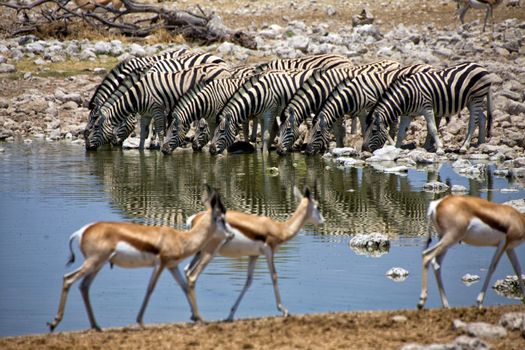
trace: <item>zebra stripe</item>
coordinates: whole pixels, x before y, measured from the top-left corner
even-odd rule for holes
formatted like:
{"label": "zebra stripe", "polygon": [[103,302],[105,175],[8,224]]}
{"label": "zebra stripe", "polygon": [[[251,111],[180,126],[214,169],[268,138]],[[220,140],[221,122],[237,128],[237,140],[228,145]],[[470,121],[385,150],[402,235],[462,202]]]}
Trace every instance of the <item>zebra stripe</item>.
{"label": "zebra stripe", "polygon": [[134,114],[140,113],[141,117],[141,135],[140,148],[144,148],[144,142],[151,119],[155,119],[155,127],[158,132],[158,137],[162,140],[166,122],[166,113],[171,111],[180,97],[198,83],[229,76],[228,70],[221,65],[211,64],[207,64],[174,73],[147,73],[142,76],[131,87],[119,89],[112,98],[101,107],[99,112],[100,116],[93,130],[86,141],[86,149],[96,149],[101,145],[110,141],[119,142],[127,137],[133,128]]}
{"label": "zebra stripe", "polygon": [[320,54],[318,55],[309,55],[304,57],[292,59],[277,59],[257,65],[255,69],[255,73],[259,73],[270,70],[280,70],[301,69],[305,70],[312,69],[330,69],[348,67],[354,66],[351,60],[350,60],[344,56],[335,54]]}
{"label": "zebra stripe", "polygon": [[371,72],[392,70],[400,67],[399,62],[389,60],[385,60],[359,66],[316,71],[312,75],[301,87],[295,94],[280,118],[284,120],[280,127],[277,143],[277,151],[281,156],[290,151],[299,134],[299,125],[312,113],[316,114],[324,101],[336,86],[343,80],[348,79],[360,74]]}
{"label": "zebra stripe", "polygon": [[[215,133],[210,146],[210,153],[215,154],[220,153],[234,142],[240,124],[245,121],[251,116],[256,116],[261,120],[262,128],[263,149],[267,150],[276,133],[276,116],[280,115],[283,109],[288,103],[299,88],[312,74],[315,70],[307,70],[303,71],[271,72],[261,74],[248,79],[231,98],[220,113],[219,118],[220,122],[219,127],[215,129]],[[267,140],[265,133],[270,125],[274,126]]]}
{"label": "zebra stripe", "polygon": [[[436,152],[443,153],[443,145],[438,135],[437,126],[442,117],[458,114],[464,107],[468,107],[470,114],[469,124],[466,139],[461,147],[461,151],[467,151],[478,117],[479,127],[478,145],[485,141],[485,133],[490,137],[492,121],[492,110],[491,81],[489,73],[484,67],[474,63],[464,63],[439,71],[418,73],[395,83],[388,89],[370,114],[372,122],[366,131],[363,144],[363,149],[373,151],[383,146],[387,138],[386,128],[392,125],[396,125],[399,115],[404,116],[401,122],[397,138],[396,146],[400,147],[412,116],[423,115],[427,123],[427,129],[432,136],[436,146]],[[483,102],[487,97],[487,107],[488,123],[485,131],[485,115],[483,111]]]}
{"label": "zebra stripe", "polygon": [[215,118],[220,110],[222,110],[224,106],[229,99],[239,88],[244,83],[246,79],[218,79],[205,84],[200,84],[189,91],[181,98],[172,112],[171,117],[172,120],[166,133],[166,140],[161,149],[164,154],[170,154],[184,143],[185,137],[192,123],[200,119],[211,120],[213,130],[216,124]]}
{"label": "zebra stripe", "polygon": [[174,58],[160,60],[150,67],[148,72],[175,72],[183,70],[204,64],[219,64],[226,65],[226,62],[221,58],[211,54],[207,53],[191,51]]}
{"label": "zebra stripe", "polygon": [[195,131],[195,134],[192,143],[192,149],[195,151],[201,151],[204,146],[208,143],[210,135],[210,130],[209,126],[207,122],[204,118],[201,118],[197,123]]}
{"label": "zebra stripe", "polygon": [[359,118],[363,135],[366,123],[365,118],[369,110],[371,110],[381,96],[393,82],[403,77],[409,76],[417,72],[421,72],[434,70],[433,66],[417,64],[385,72],[375,72],[357,75],[356,77],[344,80],[337,85],[325,101],[319,112],[306,141],[307,145],[306,150],[307,154],[314,154],[326,149],[328,145],[330,136],[330,131],[333,126],[337,126],[339,132],[336,133],[337,146],[342,148],[345,131],[342,127],[343,116],[347,114],[351,114],[353,118]]}

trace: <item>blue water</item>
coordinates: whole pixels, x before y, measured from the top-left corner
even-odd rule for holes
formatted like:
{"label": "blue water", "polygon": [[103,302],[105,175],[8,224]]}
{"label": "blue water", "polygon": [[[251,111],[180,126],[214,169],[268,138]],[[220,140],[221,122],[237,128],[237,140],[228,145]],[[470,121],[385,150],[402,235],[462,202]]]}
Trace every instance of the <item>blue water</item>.
{"label": "blue water", "polygon": [[[67,242],[71,233],[87,223],[104,220],[132,221],[140,223],[173,225],[181,229],[186,217],[201,209],[200,192],[204,181],[220,188],[228,208],[285,219],[294,209],[293,185],[312,187],[327,222],[323,227],[309,227],[278,251],[276,263],[283,302],[292,314],[335,311],[415,308],[420,290],[421,254],[426,232],[425,211],[429,201],[439,196],[422,191],[422,185],[431,179],[467,186],[471,194],[499,202],[525,197],[522,185],[490,175],[480,180],[467,179],[455,173],[449,165],[412,170],[405,176],[384,174],[367,167],[360,169],[337,169],[319,157],[308,158],[298,153],[282,159],[275,154],[213,157],[184,150],[167,158],[158,152],[116,151],[85,152],[82,146],[66,143],[0,143],[0,214],[0,336],[7,336],[47,332],[46,323],[55,317],[63,275],[80,265],[82,258],[76,246],[77,261],[71,269],[64,266],[68,256]],[[103,328],[133,324],[142,301],[151,270],[111,268],[107,265],[99,274],[91,287],[91,298],[97,320]],[[210,321],[226,318],[246,278],[246,261],[217,257],[204,272],[197,284],[197,299],[202,315]],[[449,300],[453,306],[473,305],[482,283],[467,287],[460,280],[466,272],[484,277],[494,249],[461,245],[451,248],[444,262],[443,277]],[[145,315],[145,323],[189,322],[190,312],[185,297],[170,275],[166,273],[161,277]],[[277,315],[272,286],[265,261],[262,257],[258,262],[254,282],[238,309],[237,318]],[[393,239],[389,253],[377,258],[358,255],[347,245],[353,234],[376,231],[386,233]],[[57,331],[86,329],[89,325],[78,289],[74,286],[70,292],[64,318]],[[410,274],[404,282],[394,282],[384,275],[393,266],[404,267]],[[489,289],[485,305],[514,303],[518,301],[499,296]],[[438,307],[441,303],[431,274],[428,307]],[[514,273],[504,257],[492,281]],[[525,259],[525,245],[516,250],[523,266]],[[498,190],[513,187],[519,191],[504,193]],[[278,168],[278,175],[273,177],[268,168]]]}

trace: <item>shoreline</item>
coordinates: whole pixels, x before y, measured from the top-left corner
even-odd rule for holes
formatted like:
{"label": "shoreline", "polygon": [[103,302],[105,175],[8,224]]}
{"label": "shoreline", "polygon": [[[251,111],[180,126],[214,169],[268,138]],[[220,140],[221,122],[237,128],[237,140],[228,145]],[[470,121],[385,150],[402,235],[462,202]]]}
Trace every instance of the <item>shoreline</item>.
{"label": "shoreline", "polygon": [[146,325],[145,329],[134,326],[104,329],[103,333],[88,330],[6,337],[0,338],[0,348],[5,349],[64,349],[73,347],[77,349],[113,348],[138,349],[188,348],[211,349],[270,349],[323,348],[396,349],[413,344],[451,344],[460,338],[464,341],[476,339],[490,345],[492,349],[523,349],[525,345],[525,329],[507,329],[505,337],[473,337],[471,332],[458,326],[458,319],[464,322],[486,322],[497,326],[504,314],[520,312],[525,317],[525,309],[523,305],[513,304],[487,307],[482,309],[474,307],[464,307],[445,309],[364,311],[340,312],[294,315],[286,318],[280,317],[247,318],[232,322],[216,321],[202,324],[184,323]]}

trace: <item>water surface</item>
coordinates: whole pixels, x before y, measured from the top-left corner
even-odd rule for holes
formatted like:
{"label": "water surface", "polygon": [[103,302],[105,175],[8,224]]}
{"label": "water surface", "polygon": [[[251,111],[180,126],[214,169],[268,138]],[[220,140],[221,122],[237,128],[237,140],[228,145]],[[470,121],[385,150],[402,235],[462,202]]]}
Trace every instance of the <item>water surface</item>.
{"label": "water surface", "polygon": [[[68,253],[67,242],[70,234],[87,223],[104,220],[114,220],[169,225],[182,228],[187,217],[203,208],[200,199],[203,181],[220,188],[228,208],[284,219],[296,208],[292,187],[307,184],[313,188],[327,223],[322,227],[308,226],[295,238],[279,249],[276,260],[283,302],[292,314],[335,311],[414,308],[420,292],[421,252],[425,239],[427,225],[425,215],[428,202],[440,196],[422,191],[422,185],[431,179],[466,186],[471,194],[497,202],[525,197],[523,186],[489,174],[481,179],[471,179],[457,175],[449,165],[433,166],[409,171],[408,176],[381,173],[371,168],[338,169],[320,157],[307,157],[297,154],[282,158],[275,154],[227,155],[218,157],[184,150],[167,157],[157,152],[125,150],[111,150],[86,153],[82,146],[69,143],[0,143],[0,164],[0,336],[47,332],[46,322],[52,320],[56,312],[63,275],[80,265],[82,258],[76,245],[77,261],[73,267],[65,268]],[[151,270],[111,268],[102,268],[91,288],[91,298],[97,320],[103,328],[133,324],[142,301]],[[206,268],[197,285],[197,296],[202,315],[209,320],[218,320],[226,317],[246,278],[246,261],[218,257]],[[443,279],[452,306],[473,305],[482,283],[467,287],[459,281],[466,272],[484,277],[494,249],[460,245],[451,249],[444,263]],[[161,278],[145,314],[146,324],[189,321],[189,308],[180,288],[166,272]],[[254,282],[238,309],[237,318],[277,315],[272,286],[265,261],[262,257],[258,262]],[[392,246],[388,254],[375,258],[359,255],[349,248],[348,242],[355,233],[376,232],[387,233],[392,239]],[[76,284],[70,292],[64,318],[57,331],[85,329],[89,324]],[[393,282],[384,275],[393,266],[404,267],[411,273],[405,282]],[[428,307],[441,306],[434,281],[431,277]],[[504,257],[494,276],[494,280],[513,273],[510,265]],[[518,302],[500,296],[489,290],[486,305]],[[516,252],[524,265],[525,249],[523,245]],[[500,192],[508,188],[517,188],[517,192]]]}

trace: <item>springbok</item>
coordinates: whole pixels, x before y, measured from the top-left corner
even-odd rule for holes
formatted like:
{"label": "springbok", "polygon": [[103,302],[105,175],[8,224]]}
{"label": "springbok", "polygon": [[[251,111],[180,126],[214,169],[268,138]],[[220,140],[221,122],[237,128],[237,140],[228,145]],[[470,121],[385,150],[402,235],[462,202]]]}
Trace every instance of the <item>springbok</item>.
{"label": "springbok", "polygon": [[[265,255],[271,276],[276,300],[277,308],[284,316],[288,316],[288,310],[283,306],[278,286],[278,277],[274,262],[274,254],[279,246],[293,238],[306,223],[323,224],[324,219],[319,210],[317,203],[312,197],[310,190],[306,187],[303,194],[294,186],[294,194],[299,203],[295,211],[287,221],[282,222],[274,220],[268,217],[255,215],[229,210],[225,217],[235,236],[227,242],[212,238],[194,258],[185,271],[188,283],[188,290],[193,293],[197,279],[216,253],[226,257],[238,258],[245,256],[249,257],[247,278],[244,287],[230,311],[227,321],[232,321],[235,313],[244,295],[251,284],[257,259],[261,255]],[[188,219],[188,224],[193,226],[199,223],[205,213],[199,213]],[[203,320],[198,313],[198,309],[194,309],[192,314],[197,316],[196,320]]]}
{"label": "springbok", "polygon": [[487,21],[490,15],[492,27],[492,32],[494,29],[493,8],[499,5],[503,0],[455,0],[457,3],[457,12],[459,16],[461,23],[464,24],[464,18],[467,11],[471,8],[481,9],[485,9],[486,13],[484,21],[483,32],[484,32],[486,27]]}
{"label": "springbok", "polygon": [[[521,268],[514,248],[525,241],[525,213],[521,213],[511,206],[493,203],[477,197],[449,195],[439,200],[431,202],[428,210],[429,222],[429,236],[426,249],[423,253],[422,288],[418,308],[422,309],[427,298],[427,271],[429,263],[432,263],[443,307],[449,308],[449,304],[446,296],[441,278],[441,265],[448,248],[461,241],[476,246],[493,246],[497,247],[491,262],[481,291],[477,298],[477,305],[481,308],[489,282],[503,253],[506,252],[514,270],[518,277],[521,291],[525,303],[525,288],[521,273]],[[440,239],[436,245],[428,250],[428,246],[431,242],[430,223],[434,224]]]}
{"label": "springbok", "polygon": [[143,327],[143,316],[150,297],[161,273],[165,267],[169,270],[184,292],[193,310],[198,311],[194,294],[189,294],[187,285],[178,268],[178,264],[184,259],[198,252],[210,238],[226,239],[227,235],[232,235],[225,223],[225,216],[226,210],[218,193],[212,189],[207,199],[203,197],[207,210],[201,213],[202,218],[190,231],[179,231],[173,228],[165,226],[149,226],[131,223],[117,222],[99,222],[87,225],[72,234],[69,240],[69,247],[71,254],[68,265],[74,262],[75,256],[71,245],[76,238],[79,242],[81,251],[85,259],[82,265],[76,270],[65,275],[63,279],[63,286],[58,311],[53,322],[48,323],[50,331],[54,330],[62,319],[69,289],[76,280],[83,278],[80,287],[81,293],[92,329],[101,330],[95,319],[89,297],[89,288],[96,275],[107,261],[111,264],[126,268],[153,267],[153,271],[147,289],[146,294],[136,320]]}

